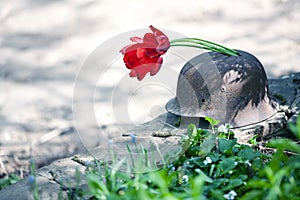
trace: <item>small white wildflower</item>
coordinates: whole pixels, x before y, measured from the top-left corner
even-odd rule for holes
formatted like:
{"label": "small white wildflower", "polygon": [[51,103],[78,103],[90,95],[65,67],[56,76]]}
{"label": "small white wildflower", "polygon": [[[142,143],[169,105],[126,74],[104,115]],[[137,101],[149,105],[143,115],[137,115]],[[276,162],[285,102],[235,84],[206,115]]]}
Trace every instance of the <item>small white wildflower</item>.
{"label": "small white wildflower", "polygon": [[218,127],[218,132],[228,133],[229,131],[232,127],[233,126],[227,123],[225,124],[223,126],[223,124]]}
{"label": "small white wildflower", "polygon": [[227,129],[225,125],[220,125],[218,128],[218,132],[222,132],[227,133]]}
{"label": "small white wildflower", "polygon": [[246,159],[245,164],[250,166],[251,168],[252,165],[249,161],[248,159],[247,161]]}
{"label": "small white wildflower", "polygon": [[182,178],[183,182],[187,183],[189,178],[188,177],[187,175],[183,175]]}
{"label": "small white wildflower", "polygon": [[237,193],[235,191],[231,190],[228,194],[223,195],[224,198],[228,200],[234,200],[235,196],[237,196]]}
{"label": "small white wildflower", "polygon": [[205,157],[207,158],[203,161],[204,165],[206,165],[212,163],[212,161],[210,157]]}
{"label": "small white wildflower", "polygon": [[235,161],[234,164],[236,167],[238,164],[238,162]]}

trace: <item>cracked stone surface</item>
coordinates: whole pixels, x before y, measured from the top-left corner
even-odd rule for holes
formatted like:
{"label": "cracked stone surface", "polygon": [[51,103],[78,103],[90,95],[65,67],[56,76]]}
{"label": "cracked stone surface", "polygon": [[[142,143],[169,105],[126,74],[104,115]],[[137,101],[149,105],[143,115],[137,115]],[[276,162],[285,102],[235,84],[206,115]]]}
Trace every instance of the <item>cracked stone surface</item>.
{"label": "cracked stone surface", "polygon": [[[187,132],[184,129],[180,130],[172,127],[166,123],[161,131],[166,133],[168,132],[172,133],[165,137],[154,137],[153,132],[155,125],[161,126],[161,120],[154,120],[144,124],[131,131],[127,135],[126,133],[113,138],[113,143],[97,147],[88,153],[75,155],[74,156],[56,161],[49,165],[37,170],[37,178],[38,186],[42,199],[55,199],[69,195],[75,190],[76,186],[82,189],[87,187],[83,177],[80,182],[76,181],[76,173],[84,174],[85,170],[93,163],[94,159],[98,159],[99,163],[105,162],[111,165],[112,161],[112,151],[118,160],[124,159],[130,165],[130,156],[128,153],[127,147],[133,150],[135,149],[131,134],[136,134],[136,143],[139,147],[141,144],[144,148],[154,152],[153,156],[148,159],[154,161],[153,166],[144,170],[151,170],[163,163],[162,159],[171,161],[177,157],[182,151],[180,140],[181,136]],[[234,130],[236,136],[240,142],[245,142],[255,134],[258,134],[262,140],[266,140],[272,137],[282,136],[283,137],[288,136],[289,132],[286,128],[287,122],[295,123],[295,120],[300,110],[300,73],[297,73],[277,79],[271,79],[269,82],[269,87],[272,94],[277,97],[281,105],[281,110],[272,117],[260,123]],[[5,189],[0,191],[0,195],[1,199],[31,199],[32,197],[29,184],[26,178],[19,182]],[[167,122],[170,124],[177,122],[177,118],[169,114],[165,114],[157,117],[163,119],[167,118]],[[132,157],[136,162],[141,158],[132,151]],[[81,198],[89,199],[88,195]],[[161,156],[156,148],[160,149]],[[121,166],[120,170],[124,170]]]}

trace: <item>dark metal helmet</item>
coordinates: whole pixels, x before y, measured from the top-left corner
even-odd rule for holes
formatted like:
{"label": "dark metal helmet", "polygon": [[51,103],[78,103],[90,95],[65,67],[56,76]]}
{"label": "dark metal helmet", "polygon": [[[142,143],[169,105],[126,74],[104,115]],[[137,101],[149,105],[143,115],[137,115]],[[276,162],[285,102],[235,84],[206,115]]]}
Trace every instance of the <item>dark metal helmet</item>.
{"label": "dark metal helmet", "polygon": [[210,117],[221,121],[219,123],[229,123],[234,127],[238,127],[253,124],[264,120],[270,117],[276,113],[278,109],[278,105],[276,101],[271,98],[268,92],[268,83],[265,71],[262,65],[256,57],[246,52],[238,50],[240,56],[231,56],[215,52],[209,52],[198,55],[186,63],[180,73],[178,80],[176,97],[170,100],[166,105],[167,111],[176,115],[187,117]]}

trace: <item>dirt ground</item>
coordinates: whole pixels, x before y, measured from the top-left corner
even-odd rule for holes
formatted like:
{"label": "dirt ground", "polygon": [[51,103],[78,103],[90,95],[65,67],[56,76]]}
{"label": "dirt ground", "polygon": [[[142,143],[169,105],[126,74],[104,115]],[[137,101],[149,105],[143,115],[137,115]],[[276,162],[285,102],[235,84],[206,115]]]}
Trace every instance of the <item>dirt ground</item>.
{"label": "dirt ground", "polygon": [[[86,150],[76,132],[76,125],[73,121],[72,104],[75,77],[82,65],[91,53],[95,49],[103,42],[118,34],[135,29],[146,28],[151,24],[161,28],[175,31],[191,37],[199,37],[226,45],[233,48],[246,50],[256,55],[265,67],[268,77],[273,78],[300,71],[300,0],[255,0],[241,1],[233,0],[221,1],[217,0],[181,1],[162,1],[156,0],[150,1],[92,0],[0,0],[0,159],[0,177],[12,172],[23,175],[28,172],[29,159],[33,158],[39,167],[46,165],[56,159],[68,156]],[[99,128],[109,133],[115,131],[113,116],[110,111],[111,103],[110,98],[98,98],[95,104],[103,111],[99,119],[103,120]],[[142,102],[132,109],[132,115],[144,119],[144,113],[150,113]],[[107,90],[100,90],[103,96],[109,96],[114,87],[115,80],[107,79]],[[127,73],[122,66],[116,65],[111,75],[117,77],[120,73]],[[166,99],[166,95],[158,95],[157,99],[163,99],[162,104]],[[95,146],[102,141],[94,141]],[[155,106],[151,112],[155,114]]]}

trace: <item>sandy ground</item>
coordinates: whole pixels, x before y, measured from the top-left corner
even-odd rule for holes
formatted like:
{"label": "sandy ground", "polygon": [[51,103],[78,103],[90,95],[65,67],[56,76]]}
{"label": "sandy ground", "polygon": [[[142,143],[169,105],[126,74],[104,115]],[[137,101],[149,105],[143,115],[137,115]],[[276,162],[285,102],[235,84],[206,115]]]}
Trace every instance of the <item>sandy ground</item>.
{"label": "sandy ground", "polygon": [[[264,65],[269,79],[293,72],[300,71],[300,0],[254,0],[244,1],[230,0],[224,1],[218,0],[178,1],[160,1],[156,0],[148,1],[133,0],[129,1],[115,0],[16,0],[0,0],[0,155],[5,167],[0,167],[0,177],[5,171],[12,172],[17,170],[26,172],[29,158],[33,157],[41,167],[57,158],[70,155],[85,150],[75,131],[72,112],[72,98],[75,78],[78,71],[94,49],[115,35],[135,29],[146,28],[151,24],[157,27],[175,31],[190,37],[199,37],[220,43],[236,49],[242,49],[255,54]],[[111,109],[111,100],[109,96],[118,82],[113,78],[128,73],[121,62],[116,62],[110,75],[105,81],[106,90],[100,90],[101,98],[96,98],[95,107],[101,110],[96,118],[101,121],[101,128],[105,129],[114,123]],[[145,121],[145,113],[150,113],[154,115],[162,108],[150,105],[144,98],[141,102],[138,98],[132,100],[128,108],[135,123]],[[174,95],[174,91],[160,93],[155,97],[158,101],[157,105],[165,104],[166,100]],[[169,63],[176,62],[170,59]],[[94,145],[100,142],[95,140]]]}

